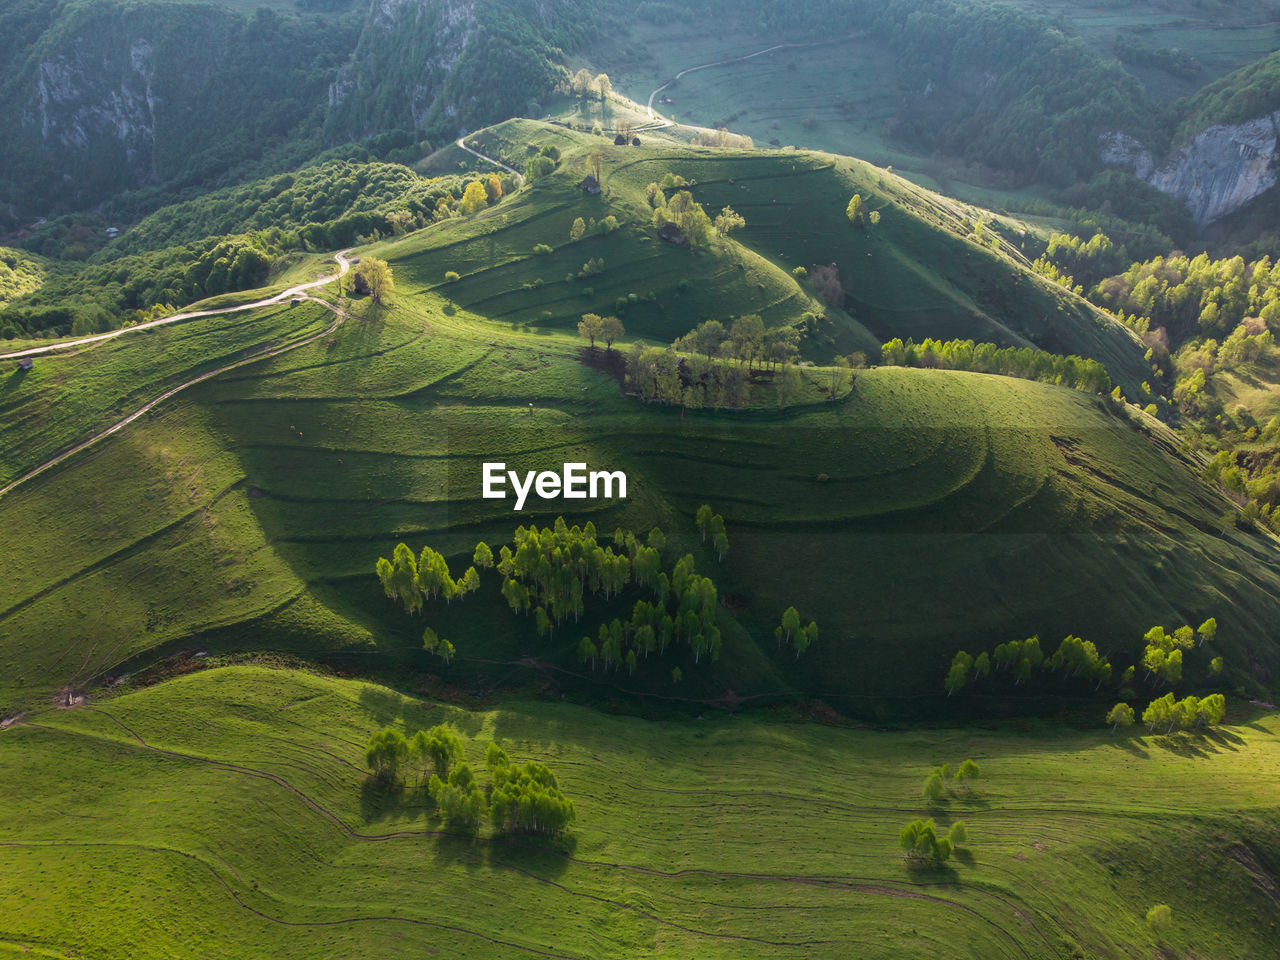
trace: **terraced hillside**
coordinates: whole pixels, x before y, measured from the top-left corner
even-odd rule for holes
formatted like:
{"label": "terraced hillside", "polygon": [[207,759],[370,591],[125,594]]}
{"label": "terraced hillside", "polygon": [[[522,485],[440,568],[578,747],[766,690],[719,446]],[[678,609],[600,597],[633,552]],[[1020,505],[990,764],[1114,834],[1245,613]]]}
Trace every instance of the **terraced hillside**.
{"label": "terraced hillside", "polygon": [[[635,295],[639,302],[623,306],[628,327],[635,334],[669,341],[700,321],[757,313],[769,323],[794,322],[807,310],[830,313],[836,328],[808,345],[816,359],[837,347],[845,350],[901,336],[963,337],[1092,357],[1102,362],[1132,397],[1151,372],[1132,333],[1081,299],[1029,271],[1024,246],[1036,247],[1025,225],[943,197],[863,162],[826,153],[692,148],[648,136],[649,145],[616,147],[600,138],[530,121],[509,121],[472,138],[491,155],[519,164],[548,143],[565,153],[560,169],[468,226],[411,236],[386,251],[420,289],[437,289],[460,304],[494,318],[565,328],[586,310],[613,311],[618,298]],[[692,194],[713,214],[728,204],[744,216],[747,224],[727,241],[693,257],[654,238],[646,187],[671,173],[692,182]],[[835,263],[846,297],[844,310],[817,302],[811,286],[792,277],[794,267]],[[576,216],[600,220],[613,215],[621,229],[570,244],[569,229]],[[604,192],[593,198],[578,188],[593,152],[600,156]],[[853,226],[845,209],[855,192],[863,198],[866,215],[879,214],[879,223]],[[592,257],[604,259],[603,274],[570,281]],[[462,280],[444,288],[446,270],[462,274]],[[541,257],[531,251],[539,241],[555,248]]]}
{"label": "terraced hillside", "polygon": [[[1274,715],[1254,717],[1207,738],[1124,737],[1064,730],[879,733],[720,717],[689,725],[614,718],[559,704],[520,702],[476,713],[405,697],[375,685],[256,667],[234,667],[193,674],[92,706],[40,711],[1,731],[0,834],[0,937],[6,952],[55,957],[348,956],[352,955],[587,958],[660,955],[738,958],[830,956],[1019,958],[1193,956],[1217,959],[1271,957],[1277,820],[1273,787],[1280,728]],[[492,739],[518,759],[544,760],[577,806],[569,835],[555,841],[464,835],[445,825],[417,788],[386,793],[364,778],[364,742],[386,723],[409,732],[441,721],[455,725],[476,768]],[[911,868],[898,854],[899,827],[921,814],[966,823],[968,838],[946,869]],[[918,787],[930,766],[970,756],[982,765],[978,785],[925,810]],[[1171,907],[1173,923],[1156,930],[1143,919],[1157,902]]]}
{"label": "terraced hillside", "polygon": [[[649,407],[627,396],[559,325],[518,324],[469,312],[421,279],[455,266],[482,217],[385,244],[402,286],[390,309],[366,302],[333,334],[193,386],[88,451],[0,496],[5,551],[0,591],[0,699],[7,709],[38,704],[54,692],[120,676],[168,652],[281,649],[413,683],[425,670],[472,689],[533,682],[589,700],[642,692],[651,704],[817,695],[858,714],[889,715],[934,709],[950,654],[1012,637],[1083,633],[1123,664],[1137,657],[1147,626],[1217,617],[1232,683],[1251,691],[1265,689],[1274,670],[1277,581],[1272,543],[1220,525],[1223,503],[1181,462],[1095,398],[1060,388],[985,375],[889,368],[860,372],[850,393],[833,403],[821,392],[827,372],[810,368],[797,404],[779,412],[770,398],[739,412]],[[481,591],[456,604],[432,604],[425,620],[457,645],[459,657],[447,667],[422,651],[423,617],[408,617],[383,598],[372,569],[401,540],[443,551],[460,574],[477,540],[505,544],[517,523],[549,523],[560,513],[603,529],[660,527],[669,534],[664,563],[690,551],[727,600],[718,617],[725,647],[717,664],[695,663],[686,646],[640,665],[634,674],[590,672],[575,654],[580,635],[629,610],[639,592],[589,602],[583,621],[540,641],[530,620],[510,613],[490,572]],[[310,330],[318,308],[302,307],[121,336],[111,348],[40,358],[40,404],[103,419],[137,401],[132,381],[94,380],[93,404],[77,400],[97,356],[115,364],[129,350],[157,385],[189,370],[184,337],[234,344],[248,331]],[[514,469],[548,469],[572,459],[629,473],[630,499],[567,505],[533,499],[522,514],[480,496],[480,463],[497,457]],[[800,660],[773,643],[772,627],[791,603],[822,623],[822,639]],[[694,530],[693,513],[705,501],[724,513],[732,546],[722,564]],[[25,437],[19,420],[8,470],[21,471],[53,443]],[[8,382],[14,410],[29,383],[16,374]]]}

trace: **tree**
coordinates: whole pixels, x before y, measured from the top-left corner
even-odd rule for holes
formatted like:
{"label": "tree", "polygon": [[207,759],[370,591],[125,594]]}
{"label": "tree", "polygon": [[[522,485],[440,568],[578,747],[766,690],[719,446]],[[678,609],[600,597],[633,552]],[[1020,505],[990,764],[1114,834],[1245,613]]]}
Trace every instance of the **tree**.
{"label": "tree", "polygon": [[758,315],[745,315],[734,320],[730,330],[730,340],[733,347],[735,357],[740,361],[747,361],[749,368],[754,358],[760,354],[764,341],[765,332],[763,322]]}
{"label": "tree", "polygon": [[382,304],[394,293],[394,283],[391,269],[385,260],[365,256],[356,269],[356,274],[361,280],[369,292],[370,299],[377,303]]}
{"label": "tree", "polygon": [[602,73],[597,75],[594,81],[594,86],[598,89],[601,101],[603,102],[607,101],[612,92],[612,86],[611,81],[607,74]]}
{"label": "tree", "polygon": [[981,772],[979,765],[973,759],[966,759],[960,765],[956,773],[955,778],[957,784],[963,787],[968,791],[972,791],[972,782],[980,778]]}
{"label": "tree", "polygon": [[593,352],[595,348],[595,340],[602,336],[604,319],[595,313],[583,314],[578,326],[578,335],[582,338],[589,340]]}
{"label": "tree", "polygon": [[789,643],[795,634],[801,629],[800,618],[798,612],[794,606],[789,606],[782,615],[781,624],[784,639]]}
{"label": "tree", "polygon": [[709,505],[703,504],[698,509],[696,513],[696,524],[701,534],[702,540],[705,542],[709,533],[711,520],[713,512]]}
{"label": "tree", "polygon": [[722,237],[726,237],[731,231],[745,226],[745,219],[729,206],[725,206],[715,219],[714,223],[717,234]]}
{"label": "tree", "polygon": [[955,821],[949,829],[947,837],[950,841],[953,849],[966,842],[967,842],[967,831],[963,821]]}
{"label": "tree", "polygon": [[451,765],[463,756],[462,742],[456,731],[448,725],[437,725],[425,731],[419,730],[409,744],[410,755],[421,769],[423,782],[431,774],[443,779],[448,776]]}
{"label": "tree", "polygon": [[1197,631],[1200,646],[1207,642],[1212,643],[1216,640],[1217,624],[1216,619],[1211,617],[1201,624]]}
{"label": "tree", "polygon": [[472,830],[478,827],[488,810],[483,791],[468,764],[462,760],[446,779],[439,775],[432,775],[428,784],[428,792],[437,804],[444,819],[452,824]]}
{"label": "tree", "polygon": [[1114,733],[1121,726],[1128,727],[1133,724],[1135,717],[1135,712],[1128,704],[1121,702],[1115,704],[1111,709],[1107,715],[1106,720],[1112,727]]}
{"label": "tree", "polygon": [[680,227],[689,243],[691,248],[697,248],[703,246],[711,236],[714,226],[712,221],[700,204],[694,203],[685,211],[680,220]]}
{"label": "tree", "polygon": [[625,331],[622,323],[617,316],[608,315],[602,318],[600,336],[606,341],[606,352],[610,351],[613,343],[624,335]]}
{"label": "tree", "polygon": [[479,181],[471,181],[466,187],[462,198],[459,204],[459,210],[465,216],[473,216],[488,206],[489,201],[488,194],[483,184]]}
{"label": "tree", "polygon": [[400,732],[389,727],[373,735],[369,742],[366,752],[366,762],[376,780],[383,785],[391,785],[397,781],[401,766],[408,755],[408,745],[404,737]]}
{"label": "tree", "polygon": [[973,657],[963,650],[956,653],[954,657],[946,679],[946,688],[949,696],[958,690],[963,688],[967,682],[969,672],[973,664]]}
{"label": "tree", "polygon": [[571,225],[570,236],[571,241],[576,242],[582,239],[586,231],[586,224],[582,217],[576,217]]}
{"label": "tree", "polygon": [[847,206],[846,211],[846,216],[852,224],[860,225],[862,221],[862,212],[863,200],[860,194],[854,194]]}
{"label": "tree", "polygon": [[729,544],[726,533],[723,530],[715,535],[714,542],[714,547],[717,553],[717,558],[721,563],[729,548]]}
{"label": "tree", "polygon": [[503,191],[501,181],[497,175],[490,175],[484,184],[487,203],[491,205],[497,202],[503,195]]}
{"label": "tree", "polygon": [[1211,674],[1217,676],[1222,673],[1224,665],[1224,661],[1222,656],[1217,656],[1210,661],[1209,667]]}
{"label": "tree", "polygon": [[591,668],[594,672],[596,662],[599,652],[595,644],[589,636],[584,636],[580,642],[578,650],[580,662],[584,664],[589,660],[591,663]]}
{"label": "tree", "polygon": [[935,820],[918,819],[906,825],[900,832],[900,845],[906,858],[922,862],[941,863],[950,858],[953,848],[953,841],[948,837],[938,838]]}
{"label": "tree", "polygon": [[868,213],[867,218],[870,225],[875,226],[879,224],[882,216],[878,210],[873,210]]}
{"label": "tree", "polygon": [[798,369],[789,363],[784,363],[775,379],[775,388],[777,392],[779,409],[785,409],[790,399],[799,391],[802,381],[801,375]]}
{"label": "tree", "polygon": [[939,801],[943,796],[945,792],[945,786],[941,771],[935,770],[929,774],[925,781],[922,793],[925,799],[929,803],[933,803]]}
{"label": "tree", "polygon": [[475,566],[484,569],[491,569],[494,565],[494,561],[492,552],[488,545],[484,541],[477,543],[473,556],[473,562]]}

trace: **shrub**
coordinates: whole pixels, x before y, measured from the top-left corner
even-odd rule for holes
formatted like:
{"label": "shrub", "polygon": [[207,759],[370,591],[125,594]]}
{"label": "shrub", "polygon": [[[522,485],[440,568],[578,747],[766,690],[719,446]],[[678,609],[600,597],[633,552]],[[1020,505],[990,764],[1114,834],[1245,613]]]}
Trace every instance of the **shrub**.
{"label": "shrub", "polygon": [[535,254],[540,256],[552,253],[553,249],[550,245],[543,243],[538,243],[533,246],[532,251]]}
{"label": "shrub", "polygon": [[445,281],[451,283],[460,280],[460,275],[458,272],[450,270],[445,273],[444,277]]}

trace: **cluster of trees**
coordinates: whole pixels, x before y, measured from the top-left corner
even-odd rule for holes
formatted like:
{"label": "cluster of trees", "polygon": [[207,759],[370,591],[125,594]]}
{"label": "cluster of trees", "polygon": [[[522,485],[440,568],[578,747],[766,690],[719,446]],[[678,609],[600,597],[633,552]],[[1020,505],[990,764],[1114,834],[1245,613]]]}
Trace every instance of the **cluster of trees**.
{"label": "cluster of trees", "polygon": [[1029,680],[1034,670],[1060,673],[1067,678],[1082,678],[1092,681],[1099,687],[1112,678],[1112,667],[1108,659],[1100,654],[1092,642],[1070,635],[1063,639],[1053,654],[1046,658],[1041,648],[1038,636],[997,644],[990,654],[983,650],[976,658],[962,650],[955,654],[946,677],[945,686],[949,696],[962,688],[970,681],[982,679],[995,671],[1010,673],[1015,679],[1015,686]]}
{"label": "cluster of trees", "polygon": [[[801,373],[791,362],[799,355],[800,329],[786,325],[766,330],[759,316],[747,315],[734,320],[728,328],[718,320],[706,321],[665,348],[650,347],[643,341],[635,341],[627,357],[626,378],[628,386],[646,402],[656,402],[695,408],[706,406],[738,409],[750,400],[753,381],[766,374],[776,391],[779,407],[783,409],[802,387]],[[850,361],[841,359],[834,371],[829,371],[832,399],[851,382]]]}
{"label": "cluster of trees", "polygon": [[[612,546],[598,544],[595,523],[569,527],[560,516],[551,527],[517,527],[514,536],[514,552],[508,545],[501,546],[496,566],[503,579],[502,594],[514,612],[532,614],[537,622],[539,635],[547,634],[571,615],[576,619],[582,615],[585,595],[601,594],[607,598],[620,593],[633,578],[646,583],[658,575],[659,549],[638,540],[632,531],[615,530]],[[666,542],[660,530],[654,528],[650,535],[650,543]]]}
{"label": "cluster of trees", "polygon": [[1223,337],[1253,316],[1272,324],[1280,321],[1280,264],[1265,256],[1248,263],[1241,255],[1215,261],[1205,253],[1192,257],[1177,253],[1131,264],[1125,271],[1106,276],[1086,292],[1090,300],[1114,313],[1147,319],[1152,328],[1164,328],[1171,342],[1178,344],[1198,334]]}
{"label": "cluster of trees", "polygon": [[355,269],[353,283],[357,292],[366,291],[374,302],[382,304],[393,294],[395,289],[392,271],[387,261],[365,255]]}
{"label": "cluster of trees", "polygon": [[967,832],[962,821],[955,821],[945,835],[939,837],[937,826],[933,818],[913,820],[901,829],[899,841],[904,857],[910,861],[938,865],[948,860],[959,845],[967,842]]}
{"label": "cluster of trees", "polygon": [[585,100],[590,99],[606,102],[612,94],[612,83],[607,74],[602,73],[593,76],[587,69],[580,69],[571,76],[566,85],[566,92]]}
{"label": "cluster of trees", "polygon": [[[1145,646],[1141,661],[1145,674],[1144,678],[1173,686],[1182,680],[1184,652],[1216,640],[1217,624],[1215,618],[1209,618],[1195,631],[1187,624],[1168,634],[1162,626],[1152,627],[1144,636]],[[1210,668],[1213,673],[1221,672],[1221,657],[1213,661]]]}
{"label": "cluster of trees", "polygon": [[1064,233],[1053,233],[1044,253],[1033,262],[1033,270],[1082,295],[1087,287],[1091,288],[1103,279],[1122,271],[1131,261],[1125,247],[1116,245],[1103,231],[1098,231],[1087,241],[1076,235]]}
{"label": "cluster of trees", "polygon": [[[460,598],[478,589],[480,582],[477,566],[492,566],[492,557],[483,543],[476,549],[475,562],[456,582],[451,576],[447,562],[443,555],[427,546],[418,557],[406,543],[400,543],[394,549],[392,558],[379,558],[374,570],[387,597],[403,605],[407,613],[415,614],[423,611],[425,600],[443,598],[448,602],[455,598]],[[439,637],[432,627],[426,626],[423,636],[423,648],[450,663],[456,653],[456,648],[449,640]],[[484,555],[488,555],[488,563],[484,562]]]}
{"label": "cluster of trees", "polygon": [[789,606],[782,614],[781,623],[774,631],[774,638],[779,648],[785,643],[791,645],[795,652],[796,660],[813,643],[818,639],[818,626],[812,619],[807,625],[803,625],[799,614],[794,606]]}
{"label": "cluster of trees", "polygon": [[718,593],[712,579],[697,574],[693,557],[688,554],[675,563],[670,577],[660,571],[648,580],[654,601],[638,600],[628,621],[616,619],[600,627],[597,642],[587,635],[583,637],[578,647],[579,660],[584,664],[590,661],[593,671],[599,659],[606,670],[625,667],[632,675],[638,667],[637,651],[644,659],[656,651],[660,656],[675,642],[683,642],[689,646],[698,664],[704,656],[713,662],[718,660],[722,642],[721,633],[716,623]]}
{"label": "cluster of trees", "polygon": [[[1225,696],[1217,692],[1201,698],[1191,695],[1177,701],[1173,693],[1169,693],[1150,702],[1142,714],[1142,721],[1152,733],[1162,728],[1166,734],[1176,728],[1185,730],[1202,728],[1217,725],[1224,719],[1226,710]],[[1126,703],[1117,703],[1107,715],[1107,721],[1115,729],[1120,726],[1130,726],[1134,721],[1134,711]]]}
{"label": "cluster of trees", "polygon": [[621,321],[615,316],[603,316],[593,313],[582,314],[577,328],[579,337],[589,340],[592,352],[595,348],[595,340],[600,339],[605,342],[607,352],[611,350],[613,342],[625,335],[625,328]]}
{"label": "cluster of trees", "polygon": [[529,761],[523,764],[513,763],[505,752],[495,744],[491,744],[485,756],[492,780],[489,802],[490,821],[496,830],[553,836],[564,830],[575,818],[575,807],[559,787],[558,781],[546,765],[537,761]]}
{"label": "cluster of trees", "polygon": [[882,362],[887,365],[964,370],[996,374],[1060,385],[1095,394],[1107,394],[1112,388],[1111,379],[1104,365],[1092,359],[1055,354],[1032,348],[1002,347],[989,343],[976,343],[971,340],[952,340],[944,341],[928,338],[922,343],[895,338],[882,346]]}
{"label": "cluster of trees", "polygon": [[538,149],[535,145],[531,145],[536,151],[535,155],[527,160],[524,165],[524,173],[527,180],[532,183],[548,175],[559,167],[562,152],[553,144],[547,144]]}
{"label": "cluster of trees", "polygon": [[661,231],[669,225],[674,225],[692,248],[704,246],[710,239],[716,226],[702,206],[694,200],[690,190],[679,188],[669,200],[661,190],[655,192],[651,189],[657,184],[650,184],[649,197],[653,209],[651,222],[655,230]]}
{"label": "cluster of trees", "polygon": [[855,192],[846,207],[846,216],[851,224],[864,228],[869,225],[874,226],[878,224],[881,216],[878,210],[866,210],[863,196]]}
{"label": "cluster of trees", "polygon": [[[1091,641],[1070,635],[1064,638],[1051,656],[1044,656],[1038,637],[998,644],[990,653],[983,651],[976,658],[962,650],[954,655],[946,676],[945,685],[949,696],[964,687],[972,680],[979,680],[997,671],[1011,672],[1017,685],[1031,678],[1033,671],[1039,670],[1043,674],[1056,673],[1065,678],[1079,678],[1094,682],[1095,691],[1113,679],[1113,666]],[[1182,680],[1184,651],[1215,641],[1217,629],[1216,619],[1210,617],[1195,630],[1185,625],[1168,634],[1162,626],[1152,627],[1144,636],[1144,649],[1140,662],[1146,682],[1173,686]],[[1127,667],[1118,678],[1124,686],[1134,681],[1137,665]],[[1209,672],[1216,676],[1223,671],[1223,658],[1216,655],[1209,663]]]}
{"label": "cluster of trees", "polygon": [[487,817],[496,831],[517,832],[553,835],[562,831],[575,817],[573,802],[564,795],[551,771],[537,760],[516,765],[496,743],[490,743],[485,756],[491,782],[486,792],[464,758],[463,744],[455,729],[446,725],[438,725],[407,739],[400,731],[389,727],[372,735],[366,750],[366,763],[374,780],[386,788],[414,779],[435,803],[443,818],[453,826],[474,832]]}
{"label": "cluster of trees", "polygon": [[954,795],[958,792],[972,793],[974,781],[981,777],[981,768],[973,759],[966,759],[953,771],[950,765],[946,763],[934,768],[926,778],[922,791],[923,796],[928,803],[936,803],[948,795]]}
{"label": "cluster of trees", "polygon": [[0,310],[9,302],[39,287],[43,279],[44,271],[36,260],[10,248],[0,247]]}
{"label": "cluster of trees", "polygon": [[455,581],[450,575],[448,564],[444,556],[427,545],[418,557],[406,543],[400,543],[394,548],[392,559],[378,558],[375,571],[387,597],[403,604],[407,613],[414,614],[422,611],[425,600],[461,598],[479,587],[479,576],[475,566],[469,567],[463,577]]}
{"label": "cluster of trees", "polygon": [[731,133],[726,127],[721,126],[713,130],[702,128],[696,129],[690,142],[695,145],[727,148],[748,149],[754,148],[754,142],[750,136]]}
{"label": "cluster of trees", "polygon": [[609,215],[598,221],[593,217],[585,220],[581,217],[576,217],[571,223],[569,234],[571,242],[578,242],[586,236],[598,234],[608,234],[618,229],[620,223],[615,215]]}

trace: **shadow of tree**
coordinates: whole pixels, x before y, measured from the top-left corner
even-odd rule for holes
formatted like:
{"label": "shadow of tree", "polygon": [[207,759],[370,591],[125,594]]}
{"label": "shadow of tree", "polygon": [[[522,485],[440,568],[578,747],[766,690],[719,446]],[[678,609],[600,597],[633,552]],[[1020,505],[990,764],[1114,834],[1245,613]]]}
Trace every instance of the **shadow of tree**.
{"label": "shadow of tree", "polygon": [[515,869],[538,877],[550,879],[562,876],[567,869],[577,850],[577,838],[571,831],[555,837],[540,837],[506,834],[496,835],[488,845],[488,858],[492,865]]}

